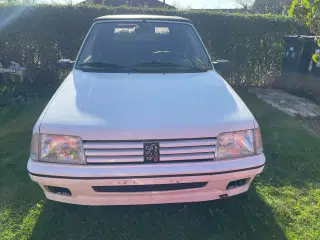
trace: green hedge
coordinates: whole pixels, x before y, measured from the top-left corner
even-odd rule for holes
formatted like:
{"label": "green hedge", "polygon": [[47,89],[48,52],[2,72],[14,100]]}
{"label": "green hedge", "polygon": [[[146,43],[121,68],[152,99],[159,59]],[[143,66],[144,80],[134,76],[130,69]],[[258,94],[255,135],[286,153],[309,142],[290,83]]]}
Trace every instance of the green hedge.
{"label": "green hedge", "polygon": [[281,60],[283,49],[283,35],[303,33],[307,31],[291,19],[282,16],[266,15],[253,15],[227,14],[209,11],[185,11],[158,9],[136,8],[113,8],[89,6],[51,6],[45,5],[25,6],[0,5],[0,62],[7,63],[13,60],[26,66],[35,74],[35,82],[56,86],[61,82],[61,73],[57,69],[56,61],[61,58],[69,58],[74,59],[85,35],[89,28],[93,19],[99,16],[110,14],[126,14],[131,13],[136,14],[140,13],[149,14],[177,15],[190,18],[199,32],[213,59],[227,59],[231,61],[232,65],[231,71],[224,73],[226,79],[235,86],[245,86],[262,85],[261,80],[264,74],[270,72],[279,72],[281,67]]}

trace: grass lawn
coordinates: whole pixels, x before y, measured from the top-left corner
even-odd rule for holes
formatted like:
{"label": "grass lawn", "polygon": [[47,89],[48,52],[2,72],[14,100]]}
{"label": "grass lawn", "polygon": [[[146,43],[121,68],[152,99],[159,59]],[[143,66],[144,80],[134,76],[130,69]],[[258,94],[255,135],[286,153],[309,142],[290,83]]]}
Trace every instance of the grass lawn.
{"label": "grass lawn", "polygon": [[30,180],[26,170],[29,148],[30,135],[33,124],[45,105],[46,100],[30,100],[24,105],[15,105],[8,108],[0,108],[0,240],[27,239],[55,239],[59,240],[70,239],[184,239],[195,239],[199,240],[208,239],[296,239],[303,240],[320,239],[320,139],[310,134],[295,120],[259,101],[254,96],[247,93],[240,93],[242,97],[259,121],[262,131],[267,162],[264,173],[256,179],[247,195],[234,197],[228,199],[202,203],[141,206],[109,207],[87,207],[57,203],[45,200],[44,195],[38,186]]}

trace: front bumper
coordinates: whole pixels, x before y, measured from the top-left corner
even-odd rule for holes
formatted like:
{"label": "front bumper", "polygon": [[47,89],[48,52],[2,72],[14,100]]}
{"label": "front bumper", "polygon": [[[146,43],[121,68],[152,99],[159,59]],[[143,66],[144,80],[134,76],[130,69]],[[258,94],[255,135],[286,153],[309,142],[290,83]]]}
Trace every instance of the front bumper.
{"label": "front bumper", "polygon": [[[37,162],[29,160],[28,165],[28,169],[31,179],[39,184],[48,199],[68,203],[86,205],[124,205],[147,204],[188,202],[208,201],[221,198],[222,195],[232,196],[247,191],[251,182],[255,176],[263,171],[265,161],[265,157],[262,153],[261,155],[222,161],[183,163],[136,164],[120,165],[68,165]],[[202,183],[204,182],[208,184],[200,188],[179,190],[136,192],[98,192],[93,189],[93,186],[125,186],[148,185],[190,183]],[[67,188],[71,191],[71,196],[67,196],[53,193],[48,190],[47,186],[51,186]],[[226,189],[228,184],[234,180],[247,179],[246,183],[242,186],[229,189]]]}

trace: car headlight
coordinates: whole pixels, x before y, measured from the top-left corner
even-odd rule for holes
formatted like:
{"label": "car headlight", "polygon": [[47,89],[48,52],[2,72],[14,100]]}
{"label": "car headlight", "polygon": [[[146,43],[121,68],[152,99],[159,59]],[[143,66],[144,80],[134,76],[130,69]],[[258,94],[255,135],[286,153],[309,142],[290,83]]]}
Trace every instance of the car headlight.
{"label": "car headlight", "polygon": [[36,160],[46,162],[62,163],[71,164],[86,164],[84,153],[82,140],[78,137],[58,135],[34,133],[32,137],[31,146],[30,157],[32,160]]}
{"label": "car headlight", "polygon": [[263,151],[262,140],[261,136],[260,129],[253,129],[249,130],[239,131],[234,132],[224,133],[220,134],[217,139],[217,143],[216,158],[219,159],[226,159],[231,158],[248,156],[257,154],[261,154]]}

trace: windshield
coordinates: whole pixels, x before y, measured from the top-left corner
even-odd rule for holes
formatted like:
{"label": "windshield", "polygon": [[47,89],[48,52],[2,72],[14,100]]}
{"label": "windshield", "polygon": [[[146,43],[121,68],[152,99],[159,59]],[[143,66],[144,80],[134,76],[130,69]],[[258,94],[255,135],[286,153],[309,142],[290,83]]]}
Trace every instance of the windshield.
{"label": "windshield", "polygon": [[76,64],[76,68],[84,71],[123,72],[196,72],[206,71],[212,69],[212,65],[203,45],[193,27],[188,24],[168,22],[136,22],[106,22],[95,24],[85,42]]}

